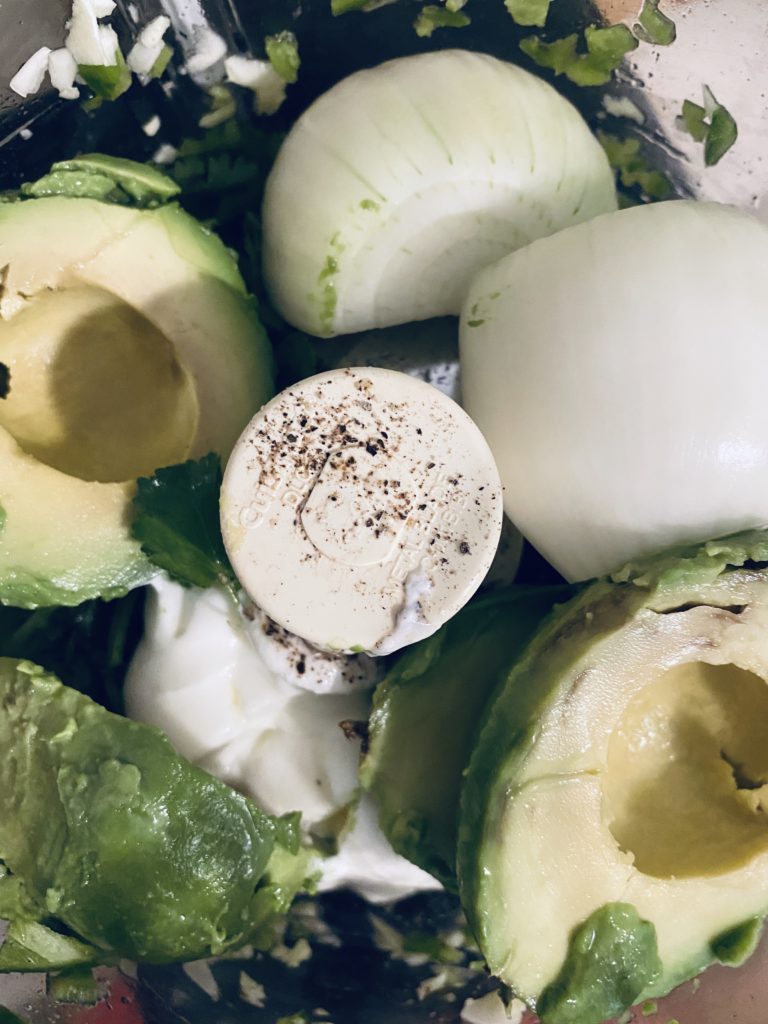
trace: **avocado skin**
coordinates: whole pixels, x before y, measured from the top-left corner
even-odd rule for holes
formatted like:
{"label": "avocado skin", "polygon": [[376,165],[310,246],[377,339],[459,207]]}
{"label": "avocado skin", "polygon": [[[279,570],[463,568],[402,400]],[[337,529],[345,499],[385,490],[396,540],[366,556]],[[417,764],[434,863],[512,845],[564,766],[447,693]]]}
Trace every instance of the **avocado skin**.
{"label": "avocado skin", "polygon": [[157,963],[200,958],[248,941],[266,906],[261,882],[273,852],[278,824],[248,800],[177,755],[161,732],[112,714],[29,662],[0,658],[0,857],[41,906],[88,942],[114,955]]}
{"label": "avocado skin", "polygon": [[535,1006],[540,1017],[547,1024],[598,1024],[620,1013],[635,1000],[661,973],[662,967],[657,950],[655,929],[652,923],[642,920],[632,905],[616,902],[606,904],[597,910],[571,934],[568,952],[559,975],[543,992]]}
{"label": "avocado skin", "polygon": [[538,625],[556,603],[566,601],[574,592],[572,585],[542,587],[512,586],[484,596],[464,608],[432,637],[408,650],[376,689],[369,727],[369,748],[360,771],[362,785],[373,794],[379,806],[381,826],[395,850],[439,879],[450,890],[457,891],[455,863],[459,800],[464,770],[470,758],[484,712],[499,682]]}
{"label": "avocado skin", "polygon": [[739,966],[747,960],[755,950],[760,939],[763,927],[763,920],[759,917],[753,917],[717,936],[710,941],[713,957],[722,964],[728,966]]}

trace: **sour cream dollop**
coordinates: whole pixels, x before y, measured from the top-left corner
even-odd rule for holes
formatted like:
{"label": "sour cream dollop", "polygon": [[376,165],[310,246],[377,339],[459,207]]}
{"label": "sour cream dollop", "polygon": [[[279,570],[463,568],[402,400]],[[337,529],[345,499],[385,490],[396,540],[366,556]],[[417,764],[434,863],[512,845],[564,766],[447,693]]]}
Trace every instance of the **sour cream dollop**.
{"label": "sour cream dollop", "polygon": [[419,890],[440,888],[433,878],[393,852],[377,825],[375,810],[366,797],[359,799],[357,773],[361,745],[354,726],[368,719],[371,688],[377,677],[375,662],[363,655],[347,657],[317,651],[273,624],[255,608],[246,609],[249,618],[242,617],[218,590],[189,590],[161,577],[153,583],[147,606],[144,636],[130,666],[125,687],[126,711],[130,717],[161,728],[181,754],[255,800],[264,810],[276,815],[299,810],[306,833],[338,842],[338,853],[319,862],[322,889],[348,886],[375,903],[400,898]]}

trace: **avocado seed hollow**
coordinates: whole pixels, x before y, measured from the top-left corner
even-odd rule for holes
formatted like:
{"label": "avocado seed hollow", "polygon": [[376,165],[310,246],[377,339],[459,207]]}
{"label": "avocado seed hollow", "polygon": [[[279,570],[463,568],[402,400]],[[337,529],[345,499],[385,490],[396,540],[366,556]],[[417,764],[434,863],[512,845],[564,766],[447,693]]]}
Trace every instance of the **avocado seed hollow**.
{"label": "avocado seed hollow", "polygon": [[603,813],[612,835],[622,849],[633,855],[636,869],[657,878],[685,878],[720,875],[743,867],[768,848],[768,681],[736,665],[688,661],[666,670],[631,700],[611,737],[603,786]]}
{"label": "avocado seed hollow", "polygon": [[0,359],[9,369],[10,391],[0,403],[0,424],[30,456],[62,472],[84,480],[107,482],[127,481],[188,457],[200,414],[193,381],[177,358],[173,344],[144,314],[105,289],[75,284],[67,288],[43,290],[29,297],[18,313],[0,322]]}

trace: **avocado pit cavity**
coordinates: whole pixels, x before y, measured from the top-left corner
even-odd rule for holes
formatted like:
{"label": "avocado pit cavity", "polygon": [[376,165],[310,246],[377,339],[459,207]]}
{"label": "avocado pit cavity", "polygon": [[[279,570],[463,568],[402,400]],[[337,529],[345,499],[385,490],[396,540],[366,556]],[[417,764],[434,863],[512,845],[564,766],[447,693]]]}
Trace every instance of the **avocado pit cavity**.
{"label": "avocado pit cavity", "polygon": [[29,297],[18,313],[0,323],[0,360],[8,367],[14,386],[0,407],[0,424],[28,455],[64,473],[88,481],[119,482],[150,474],[157,468],[186,459],[197,428],[199,410],[194,384],[177,358],[173,344],[145,315],[107,290],[92,286],[79,285],[41,291]]}
{"label": "avocado pit cavity", "polygon": [[621,848],[633,855],[636,870],[658,878],[684,878],[723,874],[743,867],[768,848],[768,681],[733,664],[720,665],[691,661],[666,670],[639,693],[628,706],[611,737],[603,788],[605,817],[611,832]]}

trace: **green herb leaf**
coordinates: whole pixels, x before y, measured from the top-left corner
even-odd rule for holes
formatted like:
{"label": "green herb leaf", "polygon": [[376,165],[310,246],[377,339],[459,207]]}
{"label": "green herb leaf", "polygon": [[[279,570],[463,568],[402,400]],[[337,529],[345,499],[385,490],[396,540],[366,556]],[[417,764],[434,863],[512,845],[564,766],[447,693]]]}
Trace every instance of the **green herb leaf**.
{"label": "green herb leaf", "polygon": [[140,541],[144,553],[175,580],[186,586],[210,587],[219,583],[236,599],[237,585],[235,576],[226,554],[220,530],[219,513],[219,495],[222,479],[219,455],[212,453],[202,458],[159,470],[151,478],[139,478],[134,503],[136,514],[132,529],[134,537]]}
{"label": "green herb leaf", "polygon": [[717,101],[709,88],[704,86],[704,106],[700,105],[688,100],[684,101],[681,114],[676,120],[676,124],[679,129],[688,133],[695,141],[704,143],[704,160],[706,166],[714,166],[727,153],[736,141],[738,134],[736,121],[727,109]]}
{"label": "green herb leaf", "polygon": [[233,92],[225,85],[219,83],[211,86],[208,90],[208,94],[210,102],[208,112],[199,119],[198,123],[201,128],[212,129],[235,117],[237,110],[236,102]]}
{"label": "green herb leaf", "polygon": [[471,24],[469,17],[459,11],[454,11],[444,7],[430,4],[423,7],[414,23],[414,28],[418,37],[429,38],[437,28],[460,28]]}
{"label": "green herb leaf", "polygon": [[78,72],[86,84],[96,96],[103,100],[115,100],[129,89],[132,83],[132,74],[119,48],[116,52],[116,63],[112,65],[78,65]]}
{"label": "green herb leaf", "polygon": [[552,0],[505,0],[505,5],[507,10],[518,25],[544,27]]}
{"label": "green herb leaf", "polygon": [[0,399],[6,399],[10,391],[10,368],[5,364],[0,361]]}
{"label": "green herb leaf", "polygon": [[553,71],[555,75],[564,74],[578,59],[578,53],[577,49],[578,37],[576,33],[551,42],[546,42],[536,35],[524,38],[520,43],[520,49],[539,66]]}
{"label": "green herb leaf", "polygon": [[287,83],[292,84],[297,81],[300,61],[296,36],[291,31],[282,31],[265,39],[265,47],[267,56],[273,68]]}
{"label": "green herb leaf", "polygon": [[638,19],[638,23],[634,27],[635,35],[644,42],[659,45],[670,45],[676,39],[676,26],[673,20],[659,10],[660,0],[645,0],[643,7]]}
{"label": "green herb leaf", "polygon": [[680,116],[677,120],[677,125],[680,129],[685,131],[693,137],[695,141],[702,142],[706,139],[709,127],[706,121],[706,111],[704,107],[691,101],[686,99],[683,103],[682,112]]}
{"label": "green herb leaf", "polygon": [[331,11],[333,16],[337,16],[352,11],[364,9],[370,0],[331,0]]}
{"label": "green herb leaf", "polygon": [[577,85],[586,86],[595,86],[607,83],[626,55],[637,47],[638,42],[626,25],[619,24],[602,28],[591,26],[586,29],[584,35],[587,52],[578,52],[578,37],[576,33],[552,42],[546,42],[536,35],[525,38],[520,43],[520,49],[538,65],[550,69],[557,75],[563,74]]}
{"label": "green herb leaf", "polygon": [[565,74],[577,84],[603,84],[609,81],[613,73],[620,65],[625,55],[637,48],[638,42],[626,25],[619,24],[601,28],[591,26],[586,28],[585,37],[588,53],[582,56],[570,71]]}
{"label": "green herb leaf", "polygon": [[650,199],[661,200],[669,197],[673,192],[672,185],[663,173],[652,168],[642,151],[640,141],[635,138],[624,138],[598,131],[597,136],[606,153],[610,164],[618,172],[620,183],[626,188],[638,187]]}
{"label": "green herb leaf", "polygon": [[704,145],[705,166],[714,166],[730,149],[736,141],[738,132],[735,120],[727,109],[723,106],[718,104],[711,116],[709,130]]}

